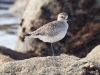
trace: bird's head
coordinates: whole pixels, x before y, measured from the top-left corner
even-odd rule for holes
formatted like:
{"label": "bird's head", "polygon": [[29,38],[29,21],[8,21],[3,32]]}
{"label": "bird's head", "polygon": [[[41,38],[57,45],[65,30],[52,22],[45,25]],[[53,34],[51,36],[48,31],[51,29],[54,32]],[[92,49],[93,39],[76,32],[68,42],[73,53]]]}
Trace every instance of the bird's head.
{"label": "bird's head", "polygon": [[68,15],[64,12],[63,12],[59,14],[57,20],[60,21],[67,21],[68,17]]}

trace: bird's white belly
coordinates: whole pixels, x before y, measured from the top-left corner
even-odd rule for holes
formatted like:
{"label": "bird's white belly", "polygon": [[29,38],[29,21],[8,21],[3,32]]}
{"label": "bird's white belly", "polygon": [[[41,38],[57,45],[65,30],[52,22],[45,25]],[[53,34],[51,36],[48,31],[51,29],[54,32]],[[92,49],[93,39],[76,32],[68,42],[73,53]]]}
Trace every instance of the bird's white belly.
{"label": "bird's white belly", "polygon": [[66,34],[65,30],[64,32],[57,34],[59,35],[53,36],[40,36],[40,38],[38,38],[44,42],[48,42],[51,43],[56,42],[64,38]]}

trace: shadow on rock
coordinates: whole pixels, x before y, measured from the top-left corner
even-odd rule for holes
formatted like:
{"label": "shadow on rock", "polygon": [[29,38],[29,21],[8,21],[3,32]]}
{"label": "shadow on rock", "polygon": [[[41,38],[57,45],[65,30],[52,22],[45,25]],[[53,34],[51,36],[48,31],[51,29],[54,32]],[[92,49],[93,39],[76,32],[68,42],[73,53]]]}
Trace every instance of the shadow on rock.
{"label": "shadow on rock", "polygon": [[0,53],[4,55],[6,55],[12,58],[13,59],[17,60],[21,60],[31,58],[31,56],[30,55],[18,52],[15,51],[4,47],[0,46]]}

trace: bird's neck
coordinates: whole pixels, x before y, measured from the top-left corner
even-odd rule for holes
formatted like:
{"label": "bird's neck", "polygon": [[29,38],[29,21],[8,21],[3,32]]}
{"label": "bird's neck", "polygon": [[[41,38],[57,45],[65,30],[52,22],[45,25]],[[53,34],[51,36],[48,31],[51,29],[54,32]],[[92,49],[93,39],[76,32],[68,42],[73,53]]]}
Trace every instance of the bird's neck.
{"label": "bird's neck", "polygon": [[66,22],[67,24],[67,20],[57,19],[57,21],[59,21]]}

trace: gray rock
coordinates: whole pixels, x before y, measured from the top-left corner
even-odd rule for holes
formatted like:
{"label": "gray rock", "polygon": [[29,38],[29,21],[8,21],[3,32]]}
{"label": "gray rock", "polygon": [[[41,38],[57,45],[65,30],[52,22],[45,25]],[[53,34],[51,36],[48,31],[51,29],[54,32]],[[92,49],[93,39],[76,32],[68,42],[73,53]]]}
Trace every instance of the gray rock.
{"label": "gray rock", "polygon": [[8,56],[4,55],[0,53],[0,66],[5,63],[7,62],[14,61],[14,59],[13,59]]}
{"label": "gray rock", "polygon": [[100,45],[96,46],[93,50],[92,48],[92,51],[85,57],[90,60],[99,62],[100,64]]}
{"label": "gray rock", "polygon": [[9,10],[13,13],[14,16],[19,17],[21,18],[25,9],[27,5],[29,0],[16,0],[15,2]]}
{"label": "gray rock", "polygon": [[[88,57],[83,58],[79,58],[74,56],[63,54],[59,55],[61,56],[56,56],[40,57],[36,57],[28,59],[15,61],[12,61],[13,59],[10,61],[9,59],[9,62],[1,63],[0,66],[0,75],[100,75],[100,59],[99,55],[100,57],[98,50],[99,52],[100,46],[99,44],[98,46],[93,49],[87,56]],[[0,62],[2,59],[4,58],[0,59]]]}
{"label": "gray rock", "polygon": [[8,62],[2,65],[0,69],[0,75],[87,75],[87,74],[91,75],[91,74],[95,75],[99,75],[100,73],[100,63],[94,61],[88,60],[84,58],[85,59],[80,59],[76,57],[63,54],[59,56],[56,56],[52,57],[54,56],[42,57],[36,57],[28,59],[17,61]]}

